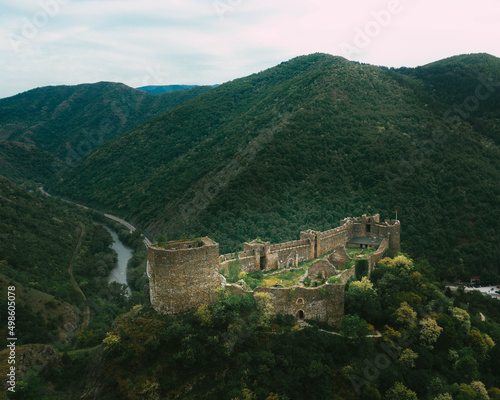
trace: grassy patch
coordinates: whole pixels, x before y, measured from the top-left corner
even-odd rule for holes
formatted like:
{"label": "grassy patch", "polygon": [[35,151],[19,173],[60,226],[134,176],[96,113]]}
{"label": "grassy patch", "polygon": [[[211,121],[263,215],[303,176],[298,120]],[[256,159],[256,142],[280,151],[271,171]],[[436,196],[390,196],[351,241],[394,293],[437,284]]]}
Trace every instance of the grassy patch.
{"label": "grassy patch", "polygon": [[346,248],[348,255],[353,259],[360,255],[362,256],[366,256],[376,251],[376,249],[370,249],[350,248]]}
{"label": "grassy patch", "polygon": [[302,277],[314,261],[328,257],[334,251],[325,254],[316,259],[300,262],[297,268],[274,275],[277,271],[276,270],[266,271],[259,271],[246,275],[244,279],[247,284],[253,289],[257,287],[272,287],[276,285],[280,285],[284,287],[289,287],[298,285],[300,277]]}
{"label": "grassy patch", "polygon": [[279,274],[268,276],[270,275],[264,275],[261,271],[249,274],[244,278],[245,282],[253,289],[256,287],[272,287],[276,285],[280,285],[284,287],[290,287],[298,284],[299,278],[306,272],[306,268],[299,268],[289,271],[285,271]]}

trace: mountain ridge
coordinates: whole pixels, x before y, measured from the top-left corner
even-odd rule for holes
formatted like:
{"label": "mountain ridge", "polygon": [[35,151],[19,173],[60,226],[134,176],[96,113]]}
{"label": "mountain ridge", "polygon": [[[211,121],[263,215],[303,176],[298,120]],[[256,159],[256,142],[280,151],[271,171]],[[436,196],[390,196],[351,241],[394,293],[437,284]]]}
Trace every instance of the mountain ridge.
{"label": "mountain ridge", "polygon": [[[199,87],[189,90],[164,94],[155,96],[129,87],[121,83],[101,82],[93,84],[84,84],[72,86],[54,86],[39,88],[0,100],[0,140],[12,142],[27,143],[51,154],[53,158],[51,168],[41,175],[49,175],[71,166],[78,159],[103,143],[168,110],[176,107],[186,101],[210,89],[209,87]],[[21,176],[9,175],[15,181],[31,180],[34,175]],[[21,170],[26,168],[11,160],[8,170]],[[39,179],[41,174],[35,174]]]}
{"label": "mountain ridge", "polygon": [[136,89],[152,94],[158,94],[167,93],[175,91],[182,90],[192,89],[197,87],[200,85],[151,85],[147,86],[137,87]]}
{"label": "mountain ridge", "polygon": [[[295,58],[268,70],[226,83],[146,123],[98,149],[62,178],[51,183],[55,192],[87,201],[91,205],[107,208],[138,223],[156,234],[165,233],[174,238],[192,235],[210,235],[228,250],[242,241],[258,236],[276,242],[296,237],[299,229],[326,229],[346,215],[379,212],[389,218],[395,206],[405,207],[403,237],[411,252],[435,259],[444,245],[456,244],[448,268],[451,275],[464,273],[463,267],[452,267],[462,259],[476,272],[482,268],[494,268],[491,263],[499,249],[485,255],[478,244],[482,229],[498,231],[496,222],[487,220],[484,209],[497,210],[498,191],[493,183],[498,175],[498,147],[485,141],[484,134],[466,120],[456,127],[443,117],[443,111],[450,107],[448,99],[435,95],[428,84],[404,70],[395,70],[351,62],[342,58],[319,53]],[[485,179],[480,184],[470,175],[471,171]],[[448,225],[450,240],[440,233]],[[485,221],[476,222],[478,208]],[[472,224],[473,229],[464,232],[462,225]],[[498,93],[493,93],[490,100],[497,101]],[[431,107],[425,98],[433,100]]]}

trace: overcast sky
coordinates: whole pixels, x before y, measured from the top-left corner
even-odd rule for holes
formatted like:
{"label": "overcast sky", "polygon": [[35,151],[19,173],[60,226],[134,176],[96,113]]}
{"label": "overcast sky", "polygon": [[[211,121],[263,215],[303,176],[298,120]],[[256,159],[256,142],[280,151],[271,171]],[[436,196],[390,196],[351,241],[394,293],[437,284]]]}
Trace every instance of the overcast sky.
{"label": "overcast sky", "polygon": [[340,55],[352,60],[384,66],[417,66],[457,54],[486,52],[500,57],[500,0],[385,0],[341,0],[83,0],[0,0],[0,98],[41,86],[106,81],[122,82],[132,87],[167,84],[212,84],[221,83],[266,69],[296,56],[318,52]]}

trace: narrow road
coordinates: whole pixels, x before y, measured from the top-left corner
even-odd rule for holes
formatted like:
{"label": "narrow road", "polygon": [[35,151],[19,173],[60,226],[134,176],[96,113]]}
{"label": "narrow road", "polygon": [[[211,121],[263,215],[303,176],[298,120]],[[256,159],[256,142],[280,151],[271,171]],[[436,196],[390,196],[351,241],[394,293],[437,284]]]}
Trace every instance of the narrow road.
{"label": "narrow road", "polygon": [[[104,214],[104,216],[117,222],[123,225],[129,229],[130,233],[131,233],[135,232],[136,228],[132,225],[126,221],[118,217],[114,216],[110,214]],[[143,237],[143,241],[146,247],[152,245],[152,243],[146,236],[142,235],[141,236]]]}
{"label": "narrow road", "polygon": [[[123,225],[128,228],[130,233],[132,234],[136,229],[135,227],[126,221],[118,217],[114,216],[110,214],[104,214],[104,216],[117,222]],[[147,237],[142,234],[140,235],[143,237],[143,241],[146,247],[147,247],[153,244],[152,243]]]}
{"label": "narrow road", "polygon": [[70,278],[70,280],[73,286],[80,294],[82,298],[85,305],[84,310],[84,319],[82,325],[79,330],[78,333],[87,328],[89,324],[90,320],[90,309],[85,295],[78,285],[74,278],[73,273],[73,268],[74,262],[78,254],[85,235],[85,228],[83,224],[81,224],[81,233],[77,244],[71,259],[68,271]]}
{"label": "narrow road", "polygon": [[[104,214],[105,217],[115,221],[123,225],[128,229],[130,233],[133,233],[136,229],[135,227],[126,221],[118,217],[114,216],[110,214]],[[152,243],[147,237],[142,234],[144,244],[147,247],[152,245]],[[62,199],[64,201],[77,205],[77,206],[87,210],[92,210],[87,207],[77,203],[68,200]],[[43,187],[40,187],[39,189],[41,193],[49,197],[52,196],[47,192],[45,191]],[[96,211],[98,210],[94,210],[92,211]]]}
{"label": "narrow road", "polygon": [[104,216],[115,221],[120,223],[129,229],[130,233],[132,233],[137,229],[129,223],[122,219],[118,217],[114,216],[110,214],[104,214]]}

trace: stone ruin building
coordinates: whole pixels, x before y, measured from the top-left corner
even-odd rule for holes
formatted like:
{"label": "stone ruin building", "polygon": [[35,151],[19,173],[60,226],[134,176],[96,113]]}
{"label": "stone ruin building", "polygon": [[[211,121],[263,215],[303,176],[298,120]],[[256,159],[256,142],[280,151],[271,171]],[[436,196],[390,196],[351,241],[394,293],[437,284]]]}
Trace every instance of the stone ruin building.
{"label": "stone ruin building", "polygon": [[[388,248],[395,256],[400,250],[400,223],[396,220],[386,220],[380,223],[380,216],[363,215],[359,218],[346,218],[340,221],[339,227],[323,232],[311,230],[300,232],[300,240],[278,244],[256,241],[245,243],[243,252],[220,255],[218,244],[207,237],[193,240],[170,242],[163,247],[148,246],[148,270],[151,304],[160,313],[177,314],[186,312],[205,304],[212,304],[215,300],[215,289],[225,286],[238,293],[269,293],[274,308],[277,313],[293,315],[300,319],[315,319],[339,328],[344,312],[344,284],[354,273],[354,268],[341,271],[349,258],[344,247],[377,248],[375,252],[368,255],[369,272],[382,257]],[[343,283],[331,284],[327,283],[319,287],[311,288],[299,285],[287,288],[268,288],[258,287],[252,292],[247,292],[239,285],[228,285],[221,272],[228,271],[231,263],[239,263],[241,270],[247,273],[297,267],[299,262],[311,260],[333,251],[329,257],[312,264],[304,278],[309,274],[318,274],[324,277],[338,276]]]}

